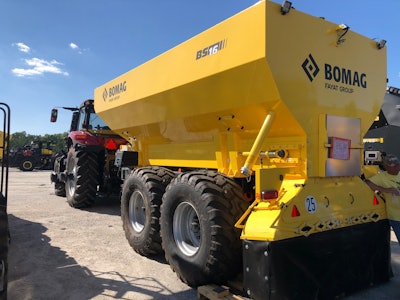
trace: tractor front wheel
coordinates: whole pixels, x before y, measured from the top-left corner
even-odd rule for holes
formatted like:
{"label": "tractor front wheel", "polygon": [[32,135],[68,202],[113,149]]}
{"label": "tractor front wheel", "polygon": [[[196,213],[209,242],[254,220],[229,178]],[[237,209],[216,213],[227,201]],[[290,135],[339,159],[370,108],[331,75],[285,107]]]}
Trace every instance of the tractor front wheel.
{"label": "tractor front wheel", "polygon": [[[61,173],[65,171],[65,166],[66,154],[62,153],[57,153],[54,159],[54,167],[53,165],[54,174],[55,174],[57,178]],[[55,195],[62,197],[65,197],[66,195],[65,187],[65,183],[56,178],[54,182],[55,184],[54,188],[55,192]]]}

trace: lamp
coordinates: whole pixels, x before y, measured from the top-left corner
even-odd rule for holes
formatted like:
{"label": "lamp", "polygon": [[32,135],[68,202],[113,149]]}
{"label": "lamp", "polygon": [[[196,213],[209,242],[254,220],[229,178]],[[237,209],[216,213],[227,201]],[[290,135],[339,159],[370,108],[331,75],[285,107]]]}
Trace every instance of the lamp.
{"label": "lamp", "polygon": [[285,0],[282,4],[281,7],[281,14],[284,15],[288,13],[289,13],[290,10],[292,6],[292,2],[288,1]]}
{"label": "lamp", "polygon": [[375,44],[377,44],[377,48],[380,49],[384,48],[386,44],[386,40],[380,40],[380,41]]}

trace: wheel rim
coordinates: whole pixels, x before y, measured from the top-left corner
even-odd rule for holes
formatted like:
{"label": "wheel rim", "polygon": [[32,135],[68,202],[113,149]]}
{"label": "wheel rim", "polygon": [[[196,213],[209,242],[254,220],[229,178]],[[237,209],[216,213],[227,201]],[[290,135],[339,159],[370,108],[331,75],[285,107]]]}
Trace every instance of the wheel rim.
{"label": "wheel rim", "polygon": [[144,198],[142,193],[138,191],[134,191],[131,196],[129,200],[129,218],[131,225],[136,232],[140,232],[144,229],[146,218],[146,211]]}
{"label": "wheel rim", "polygon": [[70,172],[69,173],[67,179],[67,184],[69,192],[69,193],[71,196],[74,195],[76,187],[77,181],[77,168],[75,164],[74,166]]}
{"label": "wheel rim", "polygon": [[175,241],[178,247],[182,253],[188,256],[192,256],[196,254],[200,246],[201,240],[201,229],[198,215],[194,207],[190,203],[184,202],[178,205],[174,213],[173,220],[173,233]]}
{"label": "wheel rim", "polygon": [[32,162],[28,161],[24,161],[22,165],[23,167],[23,169],[27,170],[33,167],[31,166],[33,165]]}

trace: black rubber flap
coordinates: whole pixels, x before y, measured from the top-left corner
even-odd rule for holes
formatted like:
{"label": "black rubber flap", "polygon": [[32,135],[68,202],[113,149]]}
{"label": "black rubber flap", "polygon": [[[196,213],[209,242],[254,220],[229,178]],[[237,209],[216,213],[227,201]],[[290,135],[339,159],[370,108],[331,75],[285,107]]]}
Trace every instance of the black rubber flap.
{"label": "black rubber flap", "polygon": [[252,241],[245,240],[243,244],[244,268],[244,288],[252,299],[332,299],[380,283],[388,281],[392,275],[390,260],[390,233],[388,221],[383,220],[375,223],[369,223],[313,234],[307,237],[301,237],[272,242]]}

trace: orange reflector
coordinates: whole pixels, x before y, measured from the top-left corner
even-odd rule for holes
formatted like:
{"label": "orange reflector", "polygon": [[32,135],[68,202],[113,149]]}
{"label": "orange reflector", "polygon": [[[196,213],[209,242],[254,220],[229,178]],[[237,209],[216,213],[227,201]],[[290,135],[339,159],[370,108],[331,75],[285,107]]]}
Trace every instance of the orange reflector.
{"label": "orange reflector", "polygon": [[76,134],[75,137],[76,140],[86,140],[87,139],[87,135],[85,134]]}
{"label": "orange reflector", "polygon": [[278,198],[278,191],[276,190],[269,190],[265,191],[262,191],[261,194],[261,200],[269,200]]}
{"label": "orange reflector", "polygon": [[291,217],[292,215],[292,217],[296,217],[300,216],[300,213],[296,205],[294,205],[292,209]]}
{"label": "orange reflector", "polygon": [[117,148],[116,144],[113,139],[111,139],[107,142],[106,147],[108,150],[117,150]]}
{"label": "orange reflector", "polygon": [[373,205],[379,205],[379,202],[376,196],[374,196],[373,203]]}

